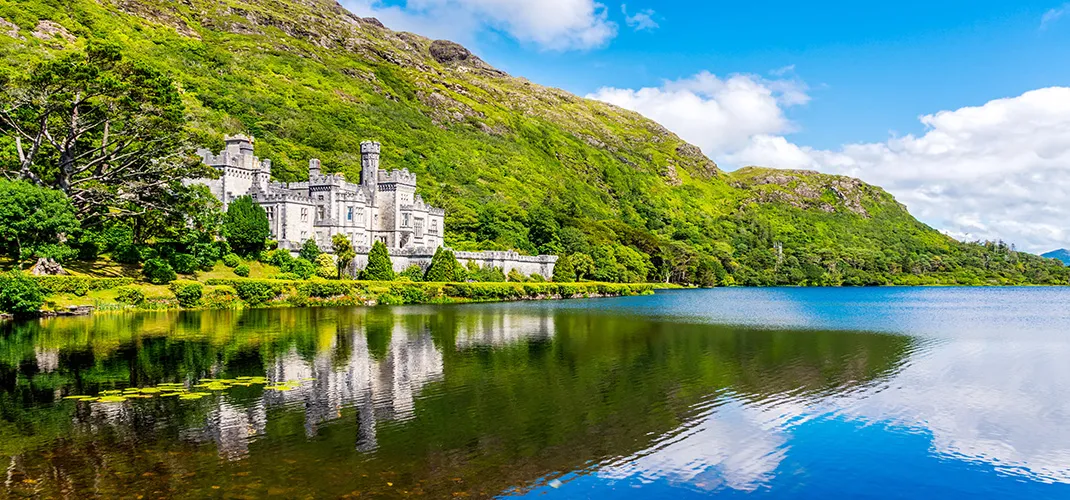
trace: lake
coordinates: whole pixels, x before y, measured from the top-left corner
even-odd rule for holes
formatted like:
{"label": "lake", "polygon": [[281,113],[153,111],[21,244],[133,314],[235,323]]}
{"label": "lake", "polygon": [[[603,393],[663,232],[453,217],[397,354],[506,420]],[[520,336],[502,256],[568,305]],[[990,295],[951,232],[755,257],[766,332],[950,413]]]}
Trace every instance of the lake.
{"label": "lake", "polygon": [[642,297],[475,305],[110,314],[0,324],[0,459],[5,460],[4,496],[292,498],[389,497],[692,498],[711,496],[916,498],[921,497],[1070,498],[1070,288],[875,288],[871,289],[729,289],[669,291]]}

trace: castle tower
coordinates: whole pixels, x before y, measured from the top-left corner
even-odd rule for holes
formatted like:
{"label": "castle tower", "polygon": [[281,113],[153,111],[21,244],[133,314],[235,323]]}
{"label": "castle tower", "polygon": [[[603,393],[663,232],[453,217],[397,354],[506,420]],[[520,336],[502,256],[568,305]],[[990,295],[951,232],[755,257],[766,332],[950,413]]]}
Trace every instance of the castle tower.
{"label": "castle tower", "polygon": [[225,146],[224,150],[230,158],[240,158],[237,166],[250,169],[255,168],[254,162],[253,145],[255,138],[241,134],[231,136],[224,136]]}
{"label": "castle tower", "polygon": [[366,141],[361,143],[361,156],[362,168],[360,176],[360,185],[370,187],[374,190],[377,184],[380,156],[380,143],[372,141]]}
{"label": "castle tower", "polygon": [[321,176],[321,163],[319,159],[309,159],[309,175],[310,179],[316,176]]}

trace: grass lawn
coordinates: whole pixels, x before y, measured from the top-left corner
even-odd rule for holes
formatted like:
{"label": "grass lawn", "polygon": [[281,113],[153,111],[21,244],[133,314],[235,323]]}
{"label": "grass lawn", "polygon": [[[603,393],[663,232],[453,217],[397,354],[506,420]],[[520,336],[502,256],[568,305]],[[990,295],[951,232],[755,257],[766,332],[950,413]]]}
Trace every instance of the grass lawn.
{"label": "grass lawn", "polygon": [[[204,281],[210,279],[229,279],[240,278],[234,273],[234,269],[226,266],[221,262],[217,262],[211,271],[199,272],[196,279],[199,281]],[[255,261],[244,261],[243,263],[249,267],[250,271],[249,278],[258,279],[267,279],[281,271],[275,266]]]}

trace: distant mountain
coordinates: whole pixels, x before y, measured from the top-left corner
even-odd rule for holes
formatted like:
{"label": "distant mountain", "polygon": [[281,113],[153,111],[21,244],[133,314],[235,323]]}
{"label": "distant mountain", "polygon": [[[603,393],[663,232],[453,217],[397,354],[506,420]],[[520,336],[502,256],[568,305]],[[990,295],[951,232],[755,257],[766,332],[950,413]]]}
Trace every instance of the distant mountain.
{"label": "distant mountain", "polygon": [[1043,254],[1042,253],[1042,257],[1056,259],[1061,261],[1065,264],[1070,265],[1070,250],[1064,249],[1060,249]]}

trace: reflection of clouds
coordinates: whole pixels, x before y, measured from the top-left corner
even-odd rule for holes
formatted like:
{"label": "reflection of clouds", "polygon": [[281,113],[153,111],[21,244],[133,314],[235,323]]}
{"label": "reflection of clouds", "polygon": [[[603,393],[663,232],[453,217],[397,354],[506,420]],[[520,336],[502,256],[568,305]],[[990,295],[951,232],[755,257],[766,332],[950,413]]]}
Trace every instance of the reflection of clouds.
{"label": "reflection of clouds", "polygon": [[556,332],[553,315],[521,315],[504,310],[491,311],[463,320],[457,324],[456,346],[461,349],[479,346],[499,346],[526,340],[551,340]]}
{"label": "reflection of clouds", "polygon": [[1070,378],[1070,344],[1059,341],[994,341],[987,339],[975,341],[965,340],[934,344],[930,351],[918,355],[882,390],[841,399],[836,404],[846,416],[922,429],[931,433],[934,451],[953,458],[987,463],[1007,473],[1025,475],[1042,481],[1070,483]]}
{"label": "reflection of clouds", "polygon": [[788,452],[788,437],[785,431],[797,416],[805,412],[805,406],[788,399],[765,405],[752,405],[742,400],[730,397],[715,401],[713,407],[690,421],[688,425],[662,438],[652,446],[633,455],[612,460],[597,471],[598,476],[612,480],[632,480],[646,483],[663,480],[701,490],[712,491],[726,488],[743,491],[754,491],[773,479],[775,472]]}

